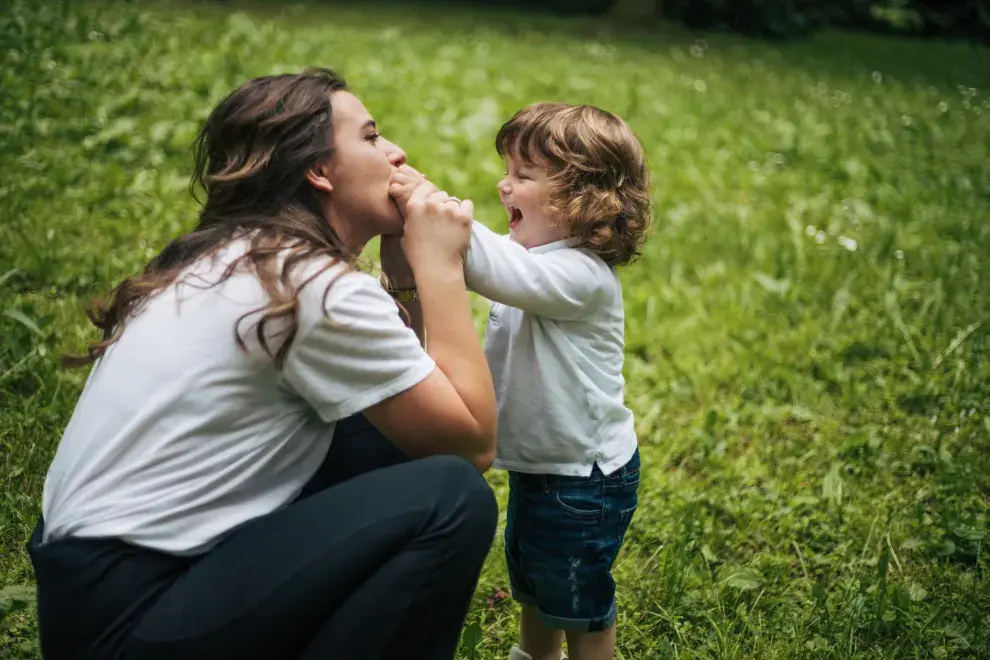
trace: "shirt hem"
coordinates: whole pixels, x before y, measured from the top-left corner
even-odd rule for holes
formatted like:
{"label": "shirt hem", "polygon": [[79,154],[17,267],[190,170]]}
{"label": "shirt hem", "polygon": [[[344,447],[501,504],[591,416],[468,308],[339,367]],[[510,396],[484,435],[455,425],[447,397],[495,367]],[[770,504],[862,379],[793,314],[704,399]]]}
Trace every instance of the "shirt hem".
{"label": "shirt hem", "polygon": [[631,460],[638,446],[638,441],[634,438],[631,442],[615,455],[607,460],[591,463],[584,461],[574,461],[563,463],[532,463],[517,461],[512,461],[496,458],[492,465],[493,469],[530,474],[543,474],[561,476],[573,476],[586,477],[592,474],[594,464],[597,464],[599,468],[606,476],[613,473]]}

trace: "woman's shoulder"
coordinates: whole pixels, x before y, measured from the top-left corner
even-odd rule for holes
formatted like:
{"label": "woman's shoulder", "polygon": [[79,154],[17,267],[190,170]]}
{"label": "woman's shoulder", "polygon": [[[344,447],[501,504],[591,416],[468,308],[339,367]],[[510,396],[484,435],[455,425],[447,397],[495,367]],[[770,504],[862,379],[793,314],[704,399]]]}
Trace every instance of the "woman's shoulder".
{"label": "woman's shoulder", "polygon": [[[379,288],[377,280],[350,260],[313,250],[307,246],[287,245],[274,252],[274,263],[269,269],[278,274],[277,280],[286,293],[298,292],[301,299],[308,303],[315,299],[317,289],[321,299],[323,292],[333,291],[337,294],[356,289]],[[241,261],[235,269],[237,274],[249,275],[258,280],[257,265],[243,259],[254,247],[248,237],[240,237],[230,242],[217,252],[207,268],[220,271],[227,269],[236,261]]]}
{"label": "woman's shoulder", "polygon": [[[257,299],[257,305],[291,301],[295,303],[300,335],[304,333],[322,319],[334,312],[363,316],[365,311],[371,314],[381,314],[381,308],[395,307],[392,300],[379,284],[377,279],[349,260],[326,254],[312,253],[297,246],[287,246],[274,254],[275,262],[269,265],[261,265],[244,257],[253,249],[250,239],[240,238],[232,241],[214,253],[194,263],[183,279],[215,284],[226,278],[225,294],[234,289],[244,292],[238,295]],[[270,293],[273,286],[281,300],[272,301]],[[260,276],[260,269],[271,274],[266,279]]]}
{"label": "woman's shoulder", "polygon": [[397,313],[397,308],[393,300],[384,290],[377,279],[359,266],[346,261],[327,258],[318,258],[306,263],[293,278],[298,287],[300,320],[302,326],[312,325],[325,318],[366,317],[379,317],[384,313]]}
{"label": "woman's shoulder", "polygon": [[318,298],[323,299],[332,300],[358,292],[384,292],[379,284],[377,279],[364,270],[362,266],[341,259],[319,256],[306,260],[291,277],[294,284],[299,287],[300,295],[306,297],[308,303]]}

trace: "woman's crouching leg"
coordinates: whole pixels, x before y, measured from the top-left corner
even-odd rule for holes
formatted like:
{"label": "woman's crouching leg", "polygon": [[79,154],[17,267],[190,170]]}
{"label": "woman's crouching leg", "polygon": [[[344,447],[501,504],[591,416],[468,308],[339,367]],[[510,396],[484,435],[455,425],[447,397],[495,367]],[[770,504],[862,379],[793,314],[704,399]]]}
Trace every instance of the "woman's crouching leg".
{"label": "woman's crouching leg", "polygon": [[147,612],[132,635],[128,656],[148,660],[182,657],[188,660],[234,658],[421,658],[425,660],[453,658],[469,604],[495,533],[498,509],[491,488],[473,465],[457,457],[437,456],[376,470],[314,494],[243,527],[191,567]]}
{"label": "woman's crouching leg", "polygon": [[453,658],[481,570],[494,538],[498,516],[498,509],[492,489],[474,466],[458,457],[443,456],[423,459],[423,477],[436,480],[438,487],[437,506],[416,537],[363,585],[325,625],[302,657],[308,660],[333,657],[371,657],[363,655],[367,648],[353,631],[367,629],[367,621],[378,621],[377,633],[387,640],[378,656],[384,660],[416,658],[427,660]]}

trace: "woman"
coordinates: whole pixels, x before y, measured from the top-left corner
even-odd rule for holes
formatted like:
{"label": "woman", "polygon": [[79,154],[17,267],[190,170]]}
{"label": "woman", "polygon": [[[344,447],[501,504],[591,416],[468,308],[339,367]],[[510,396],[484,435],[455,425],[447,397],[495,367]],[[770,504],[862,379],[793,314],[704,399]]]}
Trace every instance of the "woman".
{"label": "woman", "polygon": [[[482,474],[493,461],[496,411],[491,379],[470,314],[461,261],[470,237],[472,207],[423,182],[401,210],[388,194],[393,172],[406,165],[403,151],[380,136],[369,113],[335,73],[323,70],[254,79],[220,102],[197,139],[195,180],[207,193],[197,229],[168,245],[141,273],[124,281],[92,318],[104,335],[78,363],[96,362],[46,478],[41,519],[29,545],[37,579],[41,641],[45,658],[204,658],[451,658],[496,524],[497,508]],[[380,234],[389,289],[352,267],[363,246]],[[413,328],[403,324],[394,297],[403,301]],[[417,339],[428,331],[428,351]]]}

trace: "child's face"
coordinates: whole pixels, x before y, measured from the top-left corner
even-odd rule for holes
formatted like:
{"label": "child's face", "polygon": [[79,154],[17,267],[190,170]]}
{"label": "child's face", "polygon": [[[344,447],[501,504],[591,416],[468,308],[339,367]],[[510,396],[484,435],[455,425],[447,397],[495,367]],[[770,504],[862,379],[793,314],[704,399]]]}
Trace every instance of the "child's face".
{"label": "child's face", "polygon": [[552,215],[547,213],[544,208],[548,193],[547,174],[544,168],[529,164],[513,156],[507,156],[506,161],[507,170],[505,178],[498,184],[499,197],[509,217],[510,239],[529,249],[566,238],[566,232]]}

